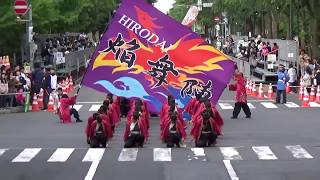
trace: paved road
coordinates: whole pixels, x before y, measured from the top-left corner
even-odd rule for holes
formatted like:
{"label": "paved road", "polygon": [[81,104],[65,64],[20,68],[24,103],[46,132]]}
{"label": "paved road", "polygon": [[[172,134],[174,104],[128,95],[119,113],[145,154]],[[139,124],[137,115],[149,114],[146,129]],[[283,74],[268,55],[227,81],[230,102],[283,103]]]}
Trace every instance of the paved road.
{"label": "paved road", "polygon": [[[11,180],[48,179],[52,180],[70,179],[74,180],[89,179],[123,179],[186,180],[193,180],[199,177],[203,179],[230,180],[230,178],[244,180],[318,180],[320,173],[320,138],[319,125],[320,108],[301,108],[300,104],[295,95],[290,95],[288,100],[298,106],[290,106],[275,104],[267,100],[258,101],[254,98],[250,98],[253,114],[252,119],[245,119],[243,114],[236,120],[230,120],[233,94],[225,91],[220,103],[217,107],[225,120],[224,136],[219,138],[217,147],[209,148],[194,148],[194,144],[189,138],[186,143],[187,147],[178,149],[167,149],[159,140],[159,118],[151,118],[151,137],[149,142],[143,149],[123,149],[123,143],[122,138],[124,127],[123,121],[116,130],[114,139],[110,142],[108,149],[89,149],[85,141],[84,134],[85,123],[75,123],[67,125],[59,124],[56,115],[45,112],[0,115],[0,179]],[[83,120],[91,114],[90,109],[94,110],[95,105],[99,105],[105,96],[85,88],[80,91],[77,107]]]}

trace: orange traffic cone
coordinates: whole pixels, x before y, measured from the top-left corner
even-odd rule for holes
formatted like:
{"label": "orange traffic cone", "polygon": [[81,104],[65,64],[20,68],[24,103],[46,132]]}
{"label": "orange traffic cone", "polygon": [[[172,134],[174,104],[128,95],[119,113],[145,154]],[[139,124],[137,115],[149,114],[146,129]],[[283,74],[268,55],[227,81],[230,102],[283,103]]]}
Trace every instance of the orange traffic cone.
{"label": "orange traffic cone", "polygon": [[309,95],[306,88],[304,90],[304,94],[302,107],[306,108],[309,107],[310,107],[309,100]]}
{"label": "orange traffic cone", "polygon": [[44,106],[43,101],[43,94],[44,92],[42,88],[41,88],[40,92],[38,96],[38,105],[41,110]]}
{"label": "orange traffic cone", "polygon": [[314,86],[311,87],[310,98],[310,102],[314,102],[316,98],[315,95],[316,97]]}
{"label": "orange traffic cone", "polygon": [[248,94],[251,95],[252,93],[252,81],[250,79],[249,84],[249,90]]}
{"label": "orange traffic cone", "polygon": [[304,94],[304,90],[303,92],[304,88],[302,84],[300,87],[299,94],[299,100],[303,100]]}
{"label": "orange traffic cone", "polygon": [[66,88],[66,92],[69,93],[70,93],[70,89],[69,80],[67,77],[66,81],[66,85],[65,83]]}
{"label": "orange traffic cone", "polygon": [[51,93],[49,97],[48,108],[48,112],[55,112],[54,101],[52,94]]}
{"label": "orange traffic cone", "polygon": [[249,80],[246,81],[246,87],[245,85],[246,91],[246,93],[249,94]]}
{"label": "orange traffic cone", "polygon": [[66,89],[66,85],[64,80],[62,83],[62,89],[63,93],[66,93],[67,95]]}
{"label": "orange traffic cone", "polygon": [[71,93],[74,89],[74,84],[72,78],[73,77],[70,77],[69,82],[70,82],[69,87]]}
{"label": "orange traffic cone", "polygon": [[32,111],[40,111],[40,109],[38,103],[37,97],[36,93],[34,93],[32,107]]}
{"label": "orange traffic cone", "polygon": [[270,82],[268,89],[268,97],[271,101],[273,98],[273,90],[272,85]]}
{"label": "orange traffic cone", "polygon": [[317,88],[316,101],[316,102],[320,103],[320,84]]}
{"label": "orange traffic cone", "polygon": [[259,99],[263,99],[264,97],[263,92],[263,88],[262,83],[260,83],[258,93],[258,97]]}
{"label": "orange traffic cone", "polygon": [[4,64],[6,67],[6,69],[10,69],[10,63],[9,56],[6,56],[5,59]]}
{"label": "orange traffic cone", "polygon": [[253,82],[252,89],[252,94],[251,95],[255,97],[257,96],[257,93],[256,86],[255,82]]}
{"label": "orange traffic cone", "polygon": [[286,87],[286,93],[292,92],[291,91],[290,84],[287,82]]}

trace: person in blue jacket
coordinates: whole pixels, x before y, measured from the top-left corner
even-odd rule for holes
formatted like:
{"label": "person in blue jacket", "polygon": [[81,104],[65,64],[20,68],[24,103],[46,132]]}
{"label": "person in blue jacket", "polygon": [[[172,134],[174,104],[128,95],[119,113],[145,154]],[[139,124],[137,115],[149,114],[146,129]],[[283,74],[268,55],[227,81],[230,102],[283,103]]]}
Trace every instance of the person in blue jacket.
{"label": "person in blue jacket", "polygon": [[279,67],[279,69],[277,75],[278,76],[277,87],[276,99],[276,103],[280,103],[281,97],[282,94],[282,103],[285,104],[286,102],[286,83],[288,82],[289,78],[288,74],[285,71],[285,70],[284,66],[280,64]]}

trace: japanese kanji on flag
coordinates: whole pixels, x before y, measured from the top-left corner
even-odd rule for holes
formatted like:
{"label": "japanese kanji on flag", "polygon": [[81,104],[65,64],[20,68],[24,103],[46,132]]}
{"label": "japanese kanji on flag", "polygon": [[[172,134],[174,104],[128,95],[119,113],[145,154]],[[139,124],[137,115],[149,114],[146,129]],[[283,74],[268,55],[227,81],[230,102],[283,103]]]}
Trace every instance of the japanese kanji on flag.
{"label": "japanese kanji on flag", "polygon": [[142,0],[123,0],[102,38],[92,57],[83,81],[83,85],[105,93],[111,93],[115,95],[130,98],[142,98],[148,103],[150,112],[156,113],[160,111],[162,103],[166,100],[167,95],[173,95],[180,108],[184,107],[192,97],[196,96],[209,99],[215,104],[218,100],[226,86],[229,82],[234,72],[234,63],[225,55],[207,43],[189,28],[185,26],[159,11],[151,5]]}

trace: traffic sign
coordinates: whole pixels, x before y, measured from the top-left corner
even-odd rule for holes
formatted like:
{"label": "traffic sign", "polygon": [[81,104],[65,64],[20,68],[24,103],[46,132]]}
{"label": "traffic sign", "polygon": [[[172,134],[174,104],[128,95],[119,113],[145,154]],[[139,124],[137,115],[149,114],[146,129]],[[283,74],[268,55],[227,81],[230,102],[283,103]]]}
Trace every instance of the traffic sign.
{"label": "traffic sign", "polygon": [[16,0],[15,3],[14,9],[15,7],[15,13],[18,15],[25,15],[27,13],[28,9],[28,4],[27,0]]}
{"label": "traffic sign", "polygon": [[203,7],[212,7],[213,5],[213,3],[203,3],[203,5],[202,3]]}
{"label": "traffic sign", "polygon": [[214,20],[215,22],[219,22],[220,21],[220,17],[216,16],[215,15]]}

